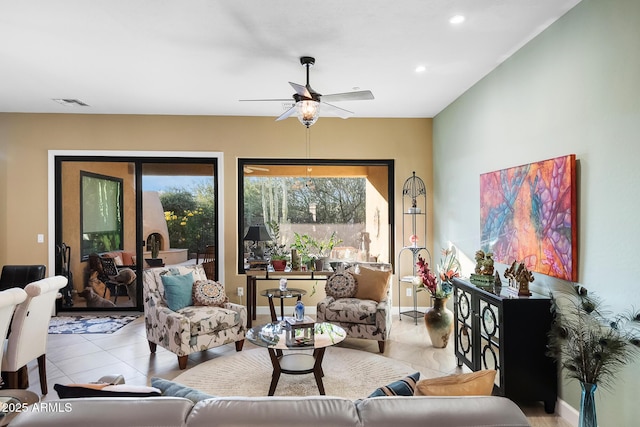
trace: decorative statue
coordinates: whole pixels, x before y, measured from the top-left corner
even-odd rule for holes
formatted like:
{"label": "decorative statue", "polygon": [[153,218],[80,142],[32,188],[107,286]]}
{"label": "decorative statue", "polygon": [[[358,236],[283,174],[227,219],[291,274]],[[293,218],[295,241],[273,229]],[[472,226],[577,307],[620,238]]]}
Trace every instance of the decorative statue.
{"label": "decorative statue", "polygon": [[494,266],[493,253],[487,253],[485,259],[483,263],[483,267],[482,274],[485,275],[489,275],[493,276],[494,272]]}
{"label": "decorative statue", "polygon": [[483,263],[485,259],[485,255],[484,251],[480,250],[477,250],[475,254],[476,265],[475,270],[475,274],[482,274],[483,264]]}
{"label": "decorative statue", "polygon": [[494,265],[493,254],[489,252],[485,256],[485,252],[481,250],[477,250],[475,254],[476,265],[475,270],[475,274],[481,275],[494,276]]}
{"label": "decorative statue", "polygon": [[515,278],[519,285],[519,289],[518,296],[529,296],[532,294],[529,290],[529,282],[534,282],[534,277],[532,273],[524,266],[524,263],[520,263],[518,269],[517,273]]}
{"label": "decorative statue", "polygon": [[518,296],[529,296],[532,294],[529,290],[529,282],[534,282],[534,277],[532,273],[526,268],[522,261],[519,265],[515,260],[510,267],[505,270],[504,277],[508,279],[510,287],[518,287]]}

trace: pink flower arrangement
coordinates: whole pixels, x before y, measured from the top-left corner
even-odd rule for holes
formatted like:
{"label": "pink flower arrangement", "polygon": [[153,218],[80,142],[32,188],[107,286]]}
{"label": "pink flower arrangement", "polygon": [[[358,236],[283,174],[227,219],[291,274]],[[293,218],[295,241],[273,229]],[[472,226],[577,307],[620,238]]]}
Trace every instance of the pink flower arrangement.
{"label": "pink flower arrangement", "polygon": [[425,289],[429,291],[433,296],[436,296],[437,288],[437,282],[436,277],[431,271],[428,264],[425,259],[418,255],[418,261],[416,262],[418,278],[421,280],[421,286],[417,289]]}
{"label": "pink flower arrangement", "polygon": [[421,284],[418,286],[417,290],[428,290],[434,298],[447,298],[451,296],[453,289],[451,281],[454,277],[459,277],[460,264],[453,250],[449,249],[442,249],[442,253],[443,258],[438,266],[438,277],[433,273],[425,259],[418,255],[417,268],[417,277]]}

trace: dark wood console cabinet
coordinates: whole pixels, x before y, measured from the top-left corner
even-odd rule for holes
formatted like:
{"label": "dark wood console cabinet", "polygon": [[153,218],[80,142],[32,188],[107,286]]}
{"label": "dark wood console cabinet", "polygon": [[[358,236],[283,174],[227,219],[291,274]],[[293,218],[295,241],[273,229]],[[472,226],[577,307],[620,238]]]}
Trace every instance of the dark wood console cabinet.
{"label": "dark wood console cabinet", "polygon": [[551,301],[548,297],[537,294],[527,297],[519,297],[509,291],[506,287],[498,288],[478,287],[462,279],[454,278],[455,355],[459,366],[465,365],[474,371],[485,369],[493,369],[497,371],[494,394],[506,397],[515,401],[543,401],[546,413],[554,413],[557,396],[557,371],[555,361],[546,355],[547,335],[551,327],[552,317],[550,310]]}

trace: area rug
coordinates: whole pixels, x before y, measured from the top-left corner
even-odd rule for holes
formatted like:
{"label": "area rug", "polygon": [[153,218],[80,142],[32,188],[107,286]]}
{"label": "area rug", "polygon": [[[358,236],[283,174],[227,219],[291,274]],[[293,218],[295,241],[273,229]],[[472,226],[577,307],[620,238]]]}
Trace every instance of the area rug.
{"label": "area rug", "polygon": [[[267,396],[273,370],[267,349],[258,348],[220,357],[195,366],[172,380],[216,396]],[[330,346],[326,351],[322,365],[324,373],[323,382],[326,395],[342,397],[354,400],[366,397],[376,389],[416,372],[411,366],[383,356],[362,351]],[[313,374],[297,375],[281,374],[274,396],[305,396],[320,395]]]}
{"label": "area rug", "polygon": [[111,334],[139,317],[139,315],[106,315],[102,316],[88,315],[76,315],[74,316],[66,316],[52,317],[49,326],[49,334]]}

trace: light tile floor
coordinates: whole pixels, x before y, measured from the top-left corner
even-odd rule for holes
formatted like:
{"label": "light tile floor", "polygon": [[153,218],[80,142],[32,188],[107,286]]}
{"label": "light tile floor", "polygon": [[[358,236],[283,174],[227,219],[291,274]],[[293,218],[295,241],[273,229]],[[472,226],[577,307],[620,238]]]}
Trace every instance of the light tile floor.
{"label": "light tile floor", "polygon": [[[57,394],[53,389],[54,384],[84,383],[95,381],[102,376],[110,374],[123,374],[127,384],[148,385],[152,376],[172,379],[183,372],[178,369],[176,356],[158,346],[156,354],[150,354],[145,334],[143,316],[113,334],[48,335],[47,364],[47,377],[49,392],[43,400],[57,399]],[[384,356],[407,363],[419,371],[439,376],[460,372],[453,353],[453,341],[444,349],[436,349],[432,347],[425,328],[420,320],[416,326],[413,320],[404,316],[401,321],[394,315],[390,341],[386,345]],[[572,427],[566,421],[554,415],[545,414],[541,403],[521,406],[533,427]],[[187,369],[205,361],[236,351],[234,345],[228,345],[189,356]],[[378,352],[377,342],[357,339],[347,339],[340,344],[341,346],[374,353]],[[28,364],[30,384],[29,389],[41,395],[38,375],[37,362],[33,361]],[[258,316],[256,324],[268,322],[268,316]],[[255,348],[250,342],[245,341],[244,349]]]}

